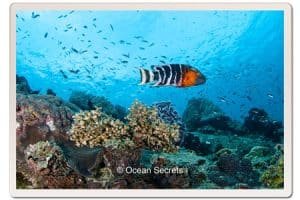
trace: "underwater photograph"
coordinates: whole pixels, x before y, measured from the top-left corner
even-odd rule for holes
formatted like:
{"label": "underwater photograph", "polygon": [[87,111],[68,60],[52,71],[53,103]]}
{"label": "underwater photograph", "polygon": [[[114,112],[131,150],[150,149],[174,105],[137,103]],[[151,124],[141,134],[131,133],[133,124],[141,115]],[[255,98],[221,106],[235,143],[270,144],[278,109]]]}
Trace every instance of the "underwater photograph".
{"label": "underwater photograph", "polygon": [[17,189],[225,189],[283,189],[284,185],[284,86],[284,11],[277,10],[111,10],[18,10],[16,16],[16,175]]}

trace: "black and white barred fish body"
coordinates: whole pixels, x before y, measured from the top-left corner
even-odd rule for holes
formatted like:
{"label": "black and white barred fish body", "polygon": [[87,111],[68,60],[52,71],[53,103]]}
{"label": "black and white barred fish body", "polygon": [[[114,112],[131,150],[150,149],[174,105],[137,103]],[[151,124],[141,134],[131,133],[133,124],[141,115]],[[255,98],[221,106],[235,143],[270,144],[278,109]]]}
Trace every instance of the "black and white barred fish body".
{"label": "black and white barred fish body", "polygon": [[152,66],[151,65],[152,70],[142,69],[143,68],[140,69],[141,79],[141,85],[149,83],[153,83],[153,86],[169,86],[184,87],[188,87],[203,84],[206,82],[206,78],[200,71],[196,69],[191,66],[183,64],[168,64],[170,65]]}

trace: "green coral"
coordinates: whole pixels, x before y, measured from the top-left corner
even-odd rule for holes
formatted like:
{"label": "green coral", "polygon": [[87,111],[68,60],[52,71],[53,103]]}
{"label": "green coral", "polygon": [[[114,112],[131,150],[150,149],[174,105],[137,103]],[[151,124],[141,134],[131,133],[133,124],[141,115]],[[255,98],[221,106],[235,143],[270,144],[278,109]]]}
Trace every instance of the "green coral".
{"label": "green coral", "polygon": [[90,146],[88,147],[102,146],[106,147],[111,146],[115,148],[122,148],[135,145],[134,146],[142,148],[146,148],[157,151],[172,152],[177,151],[176,143],[179,139],[180,126],[176,124],[168,124],[164,122],[159,118],[157,109],[154,107],[149,107],[137,101],[135,101],[131,107],[129,113],[126,118],[129,123],[125,123],[102,112],[100,108],[90,111],[79,112],[73,116],[74,122],[69,132],[70,136],[70,140],[74,141],[77,146]]}
{"label": "green coral", "polygon": [[263,173],[260,178],[260,180],[266,187],[274,189],[281,188],[283,188],[284,184],[284,163],[283,154],[279,159],[276,164],[269,166],[269,168],[263,172]]}

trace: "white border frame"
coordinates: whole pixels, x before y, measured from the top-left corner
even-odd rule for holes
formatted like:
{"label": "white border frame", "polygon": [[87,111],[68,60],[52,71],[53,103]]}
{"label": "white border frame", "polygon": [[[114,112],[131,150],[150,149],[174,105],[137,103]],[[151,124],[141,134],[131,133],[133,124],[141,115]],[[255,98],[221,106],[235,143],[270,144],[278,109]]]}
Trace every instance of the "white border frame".
{"label": "white border frame", "polygon": [[[149,197],[170,197],[174,198],[187,197],[290,197],[292,194],[292,129],[293,122],[292,103],[292,6],[287,3],[168,3],[164,2],[160,3],[134,3],[129,3],[15,3],[10,5],[10,134],[10,192],[13,197]],[[132,10],[136,9],[147,10],[280,10],[284,11],[284,162],[284,189],[16,189],[16,94],[16,20],[15,16],[17,10],[27,10],[25,9],[44,10],[83,10],[87,9],[92,10]]]}

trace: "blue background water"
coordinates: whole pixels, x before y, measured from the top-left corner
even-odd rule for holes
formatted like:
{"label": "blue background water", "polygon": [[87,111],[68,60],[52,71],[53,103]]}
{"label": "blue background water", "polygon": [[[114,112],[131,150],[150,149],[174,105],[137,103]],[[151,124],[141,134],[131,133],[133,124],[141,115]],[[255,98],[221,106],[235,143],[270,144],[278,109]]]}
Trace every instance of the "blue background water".
{"label": "blue background water", "polygon": [[[19,11],[17,15],[17,74],[26,77],[33,89],[39,89],[43,94],[49,88],[53,89],[59,96],[67,100],[72,90],[82,90],[92,94],[105,96],[112,102],[128,107],[134,99],[138,99],[145,103],[150,104],[161,101],[172,101],[178,111],[182,113],[189,99],[193,97],[204,97],[211,100],[222,108],[228,115],[238,120],[242,119],[252,107],[264,108],[274,119],[283,120],[283,11],[195,11],[191,12],[173,11],[30,11]],[[162,64],[162,62],[171,63],[184,63],[189,64],[197,68],[207,76],[207,82],[203,85],[187,88],[139,86],[139,67],[150,68],[151,65]],[[78,74],[73,74],[69,70],[79,70]],[[121,54],[130,54],[128,58]],[[61,69],[68,78],[64,78]],[[72,48],[80,52],[78,54]]]}

